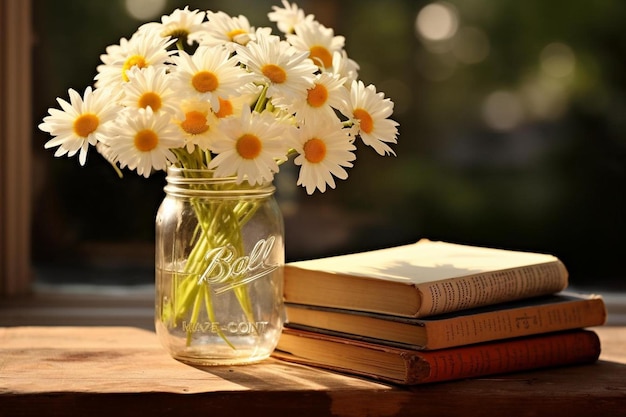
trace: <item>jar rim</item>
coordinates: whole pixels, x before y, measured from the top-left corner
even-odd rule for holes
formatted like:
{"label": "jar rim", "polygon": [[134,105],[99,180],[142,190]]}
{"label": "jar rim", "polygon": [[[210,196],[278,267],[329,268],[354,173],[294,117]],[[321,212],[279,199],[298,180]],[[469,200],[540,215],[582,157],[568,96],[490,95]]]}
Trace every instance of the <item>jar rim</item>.
{"label": "jar rim", "polygon": [[219,177],[214,177],[215,170],[205,169],[182,168],[174,166],[167,167],[166,185],[163,190],[168,194],[175,195],[199,195],[218,194],[223,195],[227,194],[236,195],[269,195],[274,193],[275,188],[272,182],[268,182],[259,184],[251,184],[247,181],[239,182],[237,176]]}
{"label": "jar rim", "polygon": [[[180,167],[175,165],[171,165],[167,167],[167,173],[170,174],[170,173],[175,174],[188,173],[201,174],[209,178],[214,177],[215,169],[201,168],[190,168]],[[220,177],[223,178],[229,178],[236,179],[236,176],[230,176],[226,177]],[[220,178],[219,176],[215,178]]]}

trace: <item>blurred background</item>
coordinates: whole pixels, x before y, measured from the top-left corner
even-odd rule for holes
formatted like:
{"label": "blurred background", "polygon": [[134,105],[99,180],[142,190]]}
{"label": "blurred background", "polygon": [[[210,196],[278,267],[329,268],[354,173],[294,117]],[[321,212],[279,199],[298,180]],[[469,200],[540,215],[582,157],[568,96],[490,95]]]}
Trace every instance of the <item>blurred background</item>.
{"label": "blurred background", "polygon": [[[300,0],[295,3],[346,38],[347,54],[361,65],[360,79],[382,91],[396,104],[393,119],[400,123],[396,156],[380,157],[370,148],[361,146],[348,180],[337,182],[337,189],[310,196],[296,186],[296,171],[286,164],[277,178],[278,196],[285,217],[287,261],[366,250],[413,242],[421,238],[556,254],[568,266],[572,287],[614,290],[626,290],[621,261],[626,224],[626,33],[622,27],[626,4],[623,0],[600,0],[595,2],[491,0],[426,1],[406,0]],[[78,0],[33,0],[35,39],[33,85],[33,175],[32,258],[38,283],[84,283],[136,285],[153,282],[154,216],[163,196],[164,174],[145,179],[127,171],[123,180],[93,151],[82,168],[76,158],[53,158],[53,151],[42,149],[49,137],[35,128],[58,97],[66,99],[68,87],[83,92],[93,79],[105,48],[132,34],[139,25],[183,7],[245,15],[254,26],[271,26],[266,14],[280,1],[252,0],[124,0],[89,2]]]}

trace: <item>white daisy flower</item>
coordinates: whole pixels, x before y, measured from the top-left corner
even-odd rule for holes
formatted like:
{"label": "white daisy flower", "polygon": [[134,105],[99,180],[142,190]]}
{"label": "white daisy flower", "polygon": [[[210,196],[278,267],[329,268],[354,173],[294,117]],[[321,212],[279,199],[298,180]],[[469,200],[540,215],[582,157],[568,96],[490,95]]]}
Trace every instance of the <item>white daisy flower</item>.
{"label": "white daisy flower", "polygon": [[145,68],[149,66],[162,67],[166,67],[166,63],[169,62],[171,54],[175,52],[166,50],[176,39],[162,38],[158,33],[150,31],[138,31],[133,35],[129,41],[120,41],[119,47],[108,49],[109,54],[101,57],[103,64],[97,67],[98,73],[95,78],[96,82],[96,87],[101,88],[109,87],[114,89],[123,83],[128,81],[127,71],[134,67]]}
{"label": "white daisy flower", "polygon": [[365,87],[362,81],[353,81],[350,94],[351,117],[358,129],[358,134],[366,145],[373,147],[378,154],[383,155],[396,154],[386,143],[397,143],[398,123],[388,118],[393,113],[393,102],[385,98],[382,92],[378,93],[373,85]]}
{"label": "white daisy flower", "polygon": [[236,17],[232,17],[221,11],[217,12],[207,11],[207,17],[208,21],[203,23],[203,29],[197,33],[197,38],[201,45],[213,46],[218,45],[227,45],[232,52],[231,43],[245,45],[250,41],[251,37],[255,30],[250,24],[247,18],[242,15]]}
{"label": "white daisy flower", "polygon": [[307,90],[313,86],[314,75],[318,68],[307,59],[308,52],[298,52],[287,43],[274,36],[268,36],[264,32],[256,31],[256,41],[250,42],[244,47],[237,45],[235,47],[238,57],[249,70],[261,77],[269,86],[267,92],[268,97],[276,98],[282,95],[283,101],[302,100],[306,99]]}
{"label": "white daisy flower", "polygon": [[316,76],[313,86],[307,90],[307,96],[305,100],[296,101],[291,104],[285,103],[284,107],[281,98],[272,101],[275,106],[289,108],[292,113],[294,113],[297,120],[302,121],[306,124],[312,124],[319,123],[330,118],[337,118],[335,109],[339,111],[345,115],[349,113],[348,108],[348,91],[344,86],[344,80],[335,75],[328,73],[321,73]]}
{"label": "white daisy flower", "polygon": [[358,78],[359,66],[344,51],[345,40],[289,0],[281,0],[282,6],[273,6],[268,16],[284,37],[273,35],[271,27],[253,28],[245,15],[231,16],[223,12],[176,9],[156,22],[143,24],[129,39],[121,38],[118,44],[108,46],[97,69],[94,87],[86,89],[83,96],[70,88],[68,101],[57,99],[61,109],[51,109],[39,127],[53,136],[44,147],[54,148],[55,156],[77,156],[83,166],[91,144],[121,174],[120,168],[128,168],[147,178],[153,170],[164,170],[172,164],[213,169],[215,176],[236,176],[239,183],[257,184],[272,180],[280,165],[293,153],[299,169],[298,185],[304,187],[309,194],[335,187],[335,180],[347,178],[347,170],[355,159],[355,141],[358,137],[380,155],[396,155],[390,144],[397,143],[398,123],[391,119],[394,103],[371,85],[366,87]]}
{"label": "white daisy flower", "polygon": [[304,11],[295,4],[291,4],[286,0],[282,0],[283,9],[278,6],[272,6],[272,12],[268,13],[269,20],[276,23],[279,30],[286,34],[293,33],[296,25],[305,21],[311,21],[314,19],[314,15],[305,15]]}
{"label": "white daisy flower", "polygon": [[111,131],[112,137],[104,143],[109,146],[108,155],[110,159],[119,162],[121,168],[128,168],[147,178],[153,170],[164,170],[170,165],[177,161],[176,156],[170,149],[179,148],[184,144],[175,125],[171,123],[170,115],[165,113],[157,114],[153,112],[151,108],[127,108],[120,116],[120,121],[112,126]]}
{"label": "white daisy flower", "polygon": [[212,47],[200,46],[192,56],[181,50],[179,55],[173,58],[177,68],[173,71],[174,81],[173,87],[182,95],[199,100],[208,100],[216,111],[220,111],[219,97],[227,97],[235,94],[249,82],[253,82],[255,77],[240,67],[236,57],[230,57],[230,53],[224,48],[218,46]]}
{"label": "white daisy flower", "polygon": [[343,167],[353,167],[352,162],[357,158],[353,152],[356,148],[348,133],[348,129],[342,129],[342,125],[336,117],[328,119],[325,123],[307,124],[301,128],[297,142],[294,148],[299,154],[294,160],[295,164],[301,166],[297,184],[305,187],[308,194],[312,194],[317,189],[325,193],[327,185],[334,189],[336,184],[333,177],[344,180],[349,176]]}
{"label": "white daisy flower", "polygon": [[118,61],[124,60],[126,51],[128,47],[128,43],[129,41],[125,38],[121,38],[119,44],[110,45],[105,48],[106,54],[99,55],[101,60],[105,65],[110,65]]}
{"label": "white daisy flower", "polygon": [[69,158],[79,152],[79,161],[81,165],[85,164],[89,145],[93,145],[105,139],[107,134],[107,127],[117,116],[119,108],[108,92],[87,87],[82,98],[73,88],[68,90],[70,102],[57,98],[62,110],[52,108],[48,109],[49,115],[45,117],[38,128],[49,133],[55,137],[44,144],[45,149],[59,146],[54,155],[58,157],[67,154]]}
{"label": "white daisy flower", "polygon": [[332,67],[331,72],[340,76],[340,77],[345,79],[344,85],[349,89],[352,85],[352,81],[356,81],[358,78],[358,72],[360,68],[357,62],[349,58],[345,50],[333,53]]}
{"label": "white daisy flower", "polygon": [[151,66],[143,69],[135,67],[128,71],[129,82],[123,84],[124,95],[120,103],[128,107],[145,108],[150,106],[155,113],[163,111],[173,114],[177,112],[179,97],[170,86],[170,76],[165,68],[156,68]]}
{"label": "white daisy flower", "polygon": [[214,141],[221,139],[223,135],[218,127],[219,122],[218,118],[213,112],[209,103],[205,101],[184,101],[181,106],[182,114],[182,118],[175,123],[179,126],[181,135],[185,141],[184,145],[189,153],[193,152],[196,146],[205,151],[209,149]]}
{"label": "white daisy flower", "polygon": [[228,117],[221,122],[220,127],[225,136],[222,140],[218,140],[213,144],[212,151],[218,155],[210,161],[208,168],[215,169],[215,177],[224,177],[236,175],[239,183],[246,181],[253,185],[271,181],[274,175],[279,169],[277,162],[286,160],[289,143],[293,140],[290,126],[278,123],[272,114],[268,112],[260,113],[252,113],[248,108],[244,108],[240,117]]}
{"label": "white daisy flower", "polygon": [[155,22],[151,22],[140,26],[138,30],[146,30],[158,32],[160,36],[165,38],[169,37],[174,38],[184,43],[186,41],[190,46],[203,28],[202,24],[205,17],[205,12],[201,12],[197,10],[190,11],[187,5],[183,10],[179,9],[174,10],[173,14],[162,16],[161,23]]}
{"label": "white daisy flower", "polygon": [[295,26],[295,34],[286,34],[286,40],[298,50],[309,52],[309,58],[319,67],[323,69],[328,69],[332,68],[333,52],[339,52],[343,49],[346,39],[342,36],[334,36],[334,29],[327,28],[317,21],[304,21]]}

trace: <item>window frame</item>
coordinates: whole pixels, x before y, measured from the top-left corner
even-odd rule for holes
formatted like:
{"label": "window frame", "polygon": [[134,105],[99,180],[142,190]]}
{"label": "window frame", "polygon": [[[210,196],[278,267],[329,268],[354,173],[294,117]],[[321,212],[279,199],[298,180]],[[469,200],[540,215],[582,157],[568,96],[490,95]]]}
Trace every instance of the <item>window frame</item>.
{"label": "window frame", "polygon": [[0,4],[0,296],[14,296],[30,292],[32,280],[30,233],[31,227],[31,214],[32,126],[32,86],[32,0],[3,0]]}

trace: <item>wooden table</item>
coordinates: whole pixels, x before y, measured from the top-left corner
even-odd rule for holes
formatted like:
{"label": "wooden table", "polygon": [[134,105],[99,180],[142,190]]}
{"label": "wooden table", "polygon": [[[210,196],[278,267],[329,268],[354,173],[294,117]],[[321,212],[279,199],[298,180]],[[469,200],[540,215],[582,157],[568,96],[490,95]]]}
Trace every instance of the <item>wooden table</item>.
{"label": "wooden table", "polygon": [[20,416],[67,415],[120,417],[125,416],[230,416],[245,417],[270,416],[444,416],[586,416],[626,416],[626,327],[596,327],[602,341],[603,352],[600,360],[594,364],[405,388],[393,386],[271,359],[256,365],[198,369],[175,361],[161,348],[154,332],[130,327],[0,327],[0,416]]}

